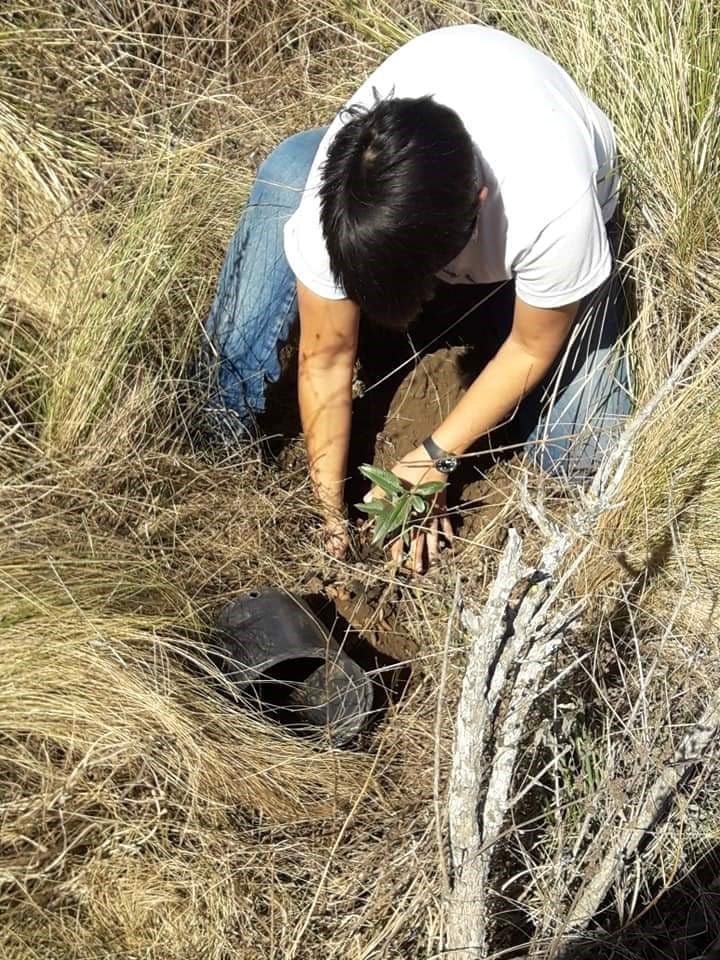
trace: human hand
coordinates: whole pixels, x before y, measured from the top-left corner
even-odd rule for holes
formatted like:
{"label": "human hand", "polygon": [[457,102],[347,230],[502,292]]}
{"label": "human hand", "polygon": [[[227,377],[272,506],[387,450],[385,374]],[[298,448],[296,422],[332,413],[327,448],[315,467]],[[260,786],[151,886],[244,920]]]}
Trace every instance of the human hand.
{"label": "human hand", "polygon": [[[438,560],[442,541],[452,544],[453,534],[452,525],[447,514],[446,492],[444,488],[432,496],[428,513],[401,532],[389,545],[391,556],[396,563],[416,573],[423,573]],[[419,487],[423,484],[431,482],[447,483],[447,476],[434,468],[424,448],[416,448],[395,464],[391,471],[408,490]],[[384,499],[386,494],[376,485],[365,497],[365,502]]]}
{"label": "human hand", "polygon": [[439,560],[442,541],[451,546],[453,538],[453,528],[447,513],[446,493],[444,490],[435,495],[427,516],[412,525],[408,531],[409,541],[407,545],[402,535],[393,540],[389,546],[391,557],[396,564],[417,574],[424,573]]}
{"label": "human hand", "polygon": [[350,540],[347,521],[344,517],[338,516],[332,516],[325,519],[322,531],[322,540],[324,548],[334,559],[341,560],[345,559],[349,550],[350,544]]}

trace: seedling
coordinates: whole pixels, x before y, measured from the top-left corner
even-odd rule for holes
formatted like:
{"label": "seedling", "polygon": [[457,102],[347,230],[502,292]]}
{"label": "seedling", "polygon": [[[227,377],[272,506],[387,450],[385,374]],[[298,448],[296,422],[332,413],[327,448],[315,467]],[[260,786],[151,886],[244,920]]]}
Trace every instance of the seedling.
{"label": "seedling", "polygon": [[357,503],[356,508],[374,519],[375,525],[372,544],[381,544],[391,535],[400,529],[405,543],[409,542],[411,520],[428,516],[436,496],[448,485],[443,481],[428,481],[409,488],[392,472],[384,469],[365,464],[360,467],[360,471],[372,484],[383,492],[383,497],[375,497],[368,502]]}

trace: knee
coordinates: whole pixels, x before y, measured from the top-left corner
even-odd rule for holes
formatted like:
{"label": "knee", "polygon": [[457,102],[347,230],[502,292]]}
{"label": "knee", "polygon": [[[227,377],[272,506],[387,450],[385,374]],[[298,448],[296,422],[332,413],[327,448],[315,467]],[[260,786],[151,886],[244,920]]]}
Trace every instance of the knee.
{"label": "knee", "polygon": [[316,128],[292,135],[281,142],[261,164],[257,172],[257,181],[261,182],[266,181],[272,184],[278,184],[299,189],[303,187],[319,145],[327,128]]}
{"label": "knee", "polygon": [[573,455],[572,447],[568,443],[547,439],[537,440],[531,445],[526,448],[526,456],[533,465],[547,475],[559,480],[569,481],[582,470],[578,457]]}
{"label": "knee", "polygon": [[537,441],[529,452],[534,464],[548,475],[571,484],[583,486],[591,481],[609,451],[616,445],[624,418],[618,418],[611,427],[606,423],[594,426],[587,424],[576,433],[574,425],[568,424],[555,435],[550,434]]}
{"label": "knee", "polygon": [[533,464],[549,477],[574,485],[582,486],[589,482],[598,468],[602,458],[595,450],[575,450],[562,444],[550,443],[540,443],[531,456]]}

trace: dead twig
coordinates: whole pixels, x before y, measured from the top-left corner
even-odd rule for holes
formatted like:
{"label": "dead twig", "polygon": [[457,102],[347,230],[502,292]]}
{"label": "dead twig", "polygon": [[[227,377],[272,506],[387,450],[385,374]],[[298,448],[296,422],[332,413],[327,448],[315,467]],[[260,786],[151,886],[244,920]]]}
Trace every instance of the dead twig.
{"label": "dead twig", "polygon": [[528,571],[521,562],[521,538],[511,528],[495,581],[482,614],[478,615],[468,608],[463,609],[463,622],[473,638],[458,708],[455,745],[449,786],[448,817],[454,885],[448,904],[446,936],[446,946],[461,958],[473,956],[464,949],[469,944],[484,945],[486,936],[485,887],[486,862],[479,857],[482,841],[477,811],[484,775],[485,744],[491,718],[487,694],[492,666],[505,637],[507,608],[512,590]]}
{"label": "dead twig", "polygon": [[701,760],[720,729],[720,691],[711,699],[699,721],[683,739],[671,761],[667,763],[651,787],[637,816],[628,822],[624,828],[618,831],[616,839],[604,857],[589,883],[580,892],[567,920],[567,927],[578,931],[586,927],[600,909],[620,868],[638,851],[642,844],[653,838],[655,830],[666,816],[669,802],[676,794],[683,779]]}
{"label": "dead twig", "polygon": [[[519,748],[528,714],[540,691],[542,680],[564,635],[577,621],[584,605],[567,597],[565,587],[580,561],[577,548],[587,539],[602,514],[617,507],[616,498],[628,467],[636,439],[666,397],[678,386],[695,360],[720,334],[720,323],[693,347],[658,391],[627,424],[617,444],[608,453],[586,495],[564,530],[547,517],[542,502],[531,503],[526,487],[520,490],[527,512],[547,539],[538,566],[532,569],[522,564],[522,540],[511,528],[495,581],[481,615],[464,608],[463,621],[472,638],[459,705],[448,804],[448,818],[454,884],[447,907],[446,948],[456,960],[480,960],[489,956],[489,881],[492,852],[501,836],[512,802],[511,791]],[[618,863],[637,847],[676,788],[684,772],[705,747],[716,730],[719,704],[714,701],[696,728],[683,743],[684,755],[666,770],[651,791],[634,828],[625,829],[573,909],[570,924],[585,925],[600,906],[610,886]],[[489,771],[485,775],[486,753],[494,721],[498,727]],[[530,582],[513,611],[510,601],[524,580]],[[500,724],[495,716],[504,691],[508,707]],[[509,680],[514,665],[519,664],[513,678]]]}

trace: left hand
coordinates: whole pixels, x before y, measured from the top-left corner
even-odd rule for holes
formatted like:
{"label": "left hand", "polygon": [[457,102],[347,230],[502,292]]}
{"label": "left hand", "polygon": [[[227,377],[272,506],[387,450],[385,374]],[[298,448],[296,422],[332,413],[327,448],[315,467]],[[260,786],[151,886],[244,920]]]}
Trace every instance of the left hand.
{"label": "left hand", "polygon": [[350,539],[348,529],[347,520],[339,515],[326,518],[322,532],[322,540],[325,550],[334,558],[340,560],[346,559],[350,546]]}
{"label": "left hand", "polygon": [[[453,534],[451,522],[447,515],[446,492],[444,490],[435,496],[431,510],[427,518],[411,528],[408,554],[403,563],[404,540],[401,535],[390,543],[391,556],[398,565],[403,565],[416,573],[422,573],[439,559],[441,537],[452,544]],[[392,467],[392,472],[409,488],[430,481],[447,482],[447,476],[435,469],[423,447],[418,447],[408,453]],[[382,491],[375,487],[370,492],[367,499],[383,496]]]}

